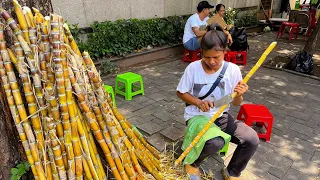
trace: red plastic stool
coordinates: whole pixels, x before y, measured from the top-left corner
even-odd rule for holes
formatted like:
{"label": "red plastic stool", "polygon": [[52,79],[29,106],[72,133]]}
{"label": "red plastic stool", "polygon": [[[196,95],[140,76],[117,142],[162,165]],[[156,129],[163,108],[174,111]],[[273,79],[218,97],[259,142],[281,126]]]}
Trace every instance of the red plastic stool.
{"label": "red plastic stool", "polygon": [[289,26],[291,28],[289,34],[289,40],[291,40],[293,36],[294,32],[296,32],[296,36],[295,38],[296,40],[299,32],[299,27],[301,26],[297,23],[289,22],[282,22],[282,23],[279,29],[277,36],[277,38],[281,38],[283,34],[286,27]]}
{"label": "red plastic stool", "polygon": [[184,49],[184,55],[182,59],[182,61],[187,62],[193,62],[201,59],[201,56],[200,49],[195,51],[187,50],[189,49]]}
{"label": "red plastic stool", "polygon": [[241,107],[236,119],[244,121],[248,126],[251,126],[253,122],[256,122],[258,126],[262,126],[266,128],[266,134],[262,134],[258,133],[258,137],[261,138],[265,139],[267,142],[270,141],[271,131],[272,133],[273,120],[273,116],[268,109],[268,108],[262,105],[254,104],[243,104]]}
{"label": "red plastic stool", "polygon": [[247,55],[247,51],[228,51],[226,54],[225,59],[226,61],[231,62],[235,64],[246,66]]}

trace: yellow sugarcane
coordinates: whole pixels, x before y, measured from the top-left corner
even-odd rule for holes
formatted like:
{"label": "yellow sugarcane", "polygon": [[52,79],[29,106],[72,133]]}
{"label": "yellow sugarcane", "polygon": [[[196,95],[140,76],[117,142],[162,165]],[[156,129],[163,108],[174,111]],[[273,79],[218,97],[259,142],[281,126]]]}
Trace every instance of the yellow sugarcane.
{"label": "yellow sugarcane", "polygon": [[32,13],[31,9],[29,7],[25,6],[21,8],[24,10],[22,11],[26,12],[26,14],[30,20],[31,26],[34,27],[35,27],[34,16]]}
{"label": "yellow sugarcane", "polygon": [[[149,167],[149,171],[157,177],[159,177],[157,174],[156,169],[160,169],[160,165],[159,167],[160,162],[155,158],[154,158],[150,152],[147,151],[143,145],[141,145],[139,141],[132,132],[127,126],[124,127],[125,132],[126,132],[131,140],[132,141],[130,142],[127,138],[119,123],[110,110],[110,108],[106,101],[105,103],[104,100],[104,96],[105,92],[101,85],[101,79],[94,66],[94,65],[87,52],[83,52],[83,59],[89,71],[90,76],[90,80],[92,81],[94,85],[95,91],[99,100],[102,112],[104,112],[105,115],[110,113],[110,118],[106,117],[105,121],[107,122],[107,127],[111,127],[115,126],[119,133],[120,137],[124,138],[125,145],[126,145],[128,149],[132,152],[133,147],[130,143],[132,142],[140,153],[141,157],[137,157],[143,162],[146,167]],[[136,159],[135,161],[136,155],[135,157],[134,153],[130,153],[133,161],[138,172],[143,176],[142,171],[139,164],[138,163]],[[152,159],[153,161],[149,160]]]}
{"label": "yellow sugarcane", "polygon": [[63,123],[64,135],[66,150],[67,154],[68,162],[67,170],[69,179],[75,179],[75,168],[74,154],[72,142],[71,128],[69,112],[67,102],[66,91],[65,87],[64,66],[65,52],[62,49],[63,44],[61,44],[60,37],[61,36],[60,32],[61,23],[62,19],[58,16],[54,14],[51,14],[51,30],[52,28],[51,34],[52,40],[53,54],[52,59],[53,57],[55,72],[54,70],[56,80],[58,96],[59,108],[61,112],[61,118]]}
{"label": "yellow sugarcane", "polygon": [[71,82],[74,91],[75,91],[77,99],[83,111],[92,130],[106,157],[109,164],[114,175],[117,180],[121,180],[122,179],[113,159],[112,159],[110,151],[104,139],[99,126],[96,120],[94,113],[92,113],[85,99],[80,87],[76,81],[76,80],[72,71],[70,67],[69,69],[69,78]]}
{"label": "yellow sugarcane", "polygon": [[[207,131],[211,126],[211,125],[224,111],[228,106],[228,104],[221,106],[217,113],[216,113],[204,127],[201,132],[197,135],[191,143],[186,149],[175,162],[174,165],[177,166],[187,155],[198,142],[201,138]],[[270,45],[265,51],[255,65],[249,72],[243,80],[244,83],[247,83],[250,78],[259,68],[265,60],[269,53],[273,50],[277,43],[275,42],[274,42],[270,44]],[[232,99],[236,97],[237,93],[235,91],[232,95]]]}
{"label": "yellow sugarcane", "polygon": [[28,43],[30,46],[30,42],[29,35],[27,22],[24,15],[21,7],[17,0],[12,0],[14,6],[15,12],[16,13],[19,24],[24,36],[24,38]]}
{"label": "yellow sugarcane", "polygon": [[2,84],[4,88],[6,95],[8,104],[10,107],[11,114],[15,123],[19,136],[26,154],[28,161],[30,164],[33,174],[36,177],[34,178],[38,178],[37,173],[37,171],[34,164],[34,160],[32,156],[29,144],[27,140],[27,137],[22,126],[21,122],[14,100],[10,86],[8,77],[7,77],[6,73],[2,59],[1,55],[0,57],[0,74],[2,81],[1,85]]}

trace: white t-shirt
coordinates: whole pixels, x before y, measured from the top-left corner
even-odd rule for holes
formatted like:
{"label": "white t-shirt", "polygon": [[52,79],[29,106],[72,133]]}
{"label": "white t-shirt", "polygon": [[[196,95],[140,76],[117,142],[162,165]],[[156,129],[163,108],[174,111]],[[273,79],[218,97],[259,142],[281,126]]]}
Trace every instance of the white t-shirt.
{"label": "white t-shirt", "polygon": [[185,43],[189,40],[194,37],[196,37],[195,33],[194,33],[192,28],[195,27],[201,28],[200,27],[200,26],[207,25],[207,19],[208,21],[209,17],[204,18],[204,19],[202,22],[200,19],[198,13],[196,13],[194,14],[188,18],[188,19],[185,26],[183,39],[183,43]]}
{"label": "white t-shirt", "polygon": [[[201,60],[192,63],[188,65],[188,66],[185,70],[183,75],[178,85],[177,90],[181,93],[185,93],[187,92],[194,96],[198,98],[204,96],[210,89],[220,73],[223,67],[223,65],[221,67],[218,71],[213,74],[207,74],[202,67]],[[242,80],[242,75],[240,70],[238,66],[234,64],[229,62],[229,64],[227,68],[223,78],[213,92],[207,97],[204,100],[214,101],[230,93],[234,92],[234,89],[239,81]],[[215,107],[211,108],[208,112],[202,112],[199,108],[194,105],[190,105],[185,108],[184,119],[188,120],[193,117],[199,115],[203,115],[207,116],[211,118],[219,109]],[[226,113],[229,109],[229,105],[225,111]],[[223,64],[226,62],[223,60]]]}

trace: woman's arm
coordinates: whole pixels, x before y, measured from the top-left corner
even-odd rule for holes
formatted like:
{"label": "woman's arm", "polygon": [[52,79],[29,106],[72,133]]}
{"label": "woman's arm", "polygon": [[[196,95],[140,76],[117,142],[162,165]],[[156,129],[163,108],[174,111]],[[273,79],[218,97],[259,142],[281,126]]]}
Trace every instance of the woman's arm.
{"label": "woman's arm", "polygon": [[177,96],[184,101],[189,104],[194,105],[200,109],[204,112],[206,112],[210,110],[210,108],[213,108],[213,103],[209,101],[205,100],[203,101],[195,97],[188,93],[180,93],[178,90],[177,92]]}
{"label": "woman's arm", "polygon": [[228,39],[228,43],[231,45],[233,42],[231,34],[230,35],[229,31],[225,30],[223,30],[225,34],[226,34]]}

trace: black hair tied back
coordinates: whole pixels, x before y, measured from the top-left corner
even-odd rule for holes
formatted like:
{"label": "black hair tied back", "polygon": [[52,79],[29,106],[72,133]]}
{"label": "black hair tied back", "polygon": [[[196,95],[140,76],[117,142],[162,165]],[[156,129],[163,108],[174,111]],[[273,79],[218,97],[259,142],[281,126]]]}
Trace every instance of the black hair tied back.
{"label": "black hair tied back", "polygon": [[223,51],[227,49],[227,37],[225,33],[224,32],[222,27],[215,23],[213,23],[209,26],[207,26],[207,32],[203,37],[201,41],[201,49],[204,50],[212,50],[210,49],[219,50],[223,50]]}

